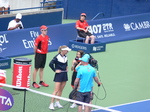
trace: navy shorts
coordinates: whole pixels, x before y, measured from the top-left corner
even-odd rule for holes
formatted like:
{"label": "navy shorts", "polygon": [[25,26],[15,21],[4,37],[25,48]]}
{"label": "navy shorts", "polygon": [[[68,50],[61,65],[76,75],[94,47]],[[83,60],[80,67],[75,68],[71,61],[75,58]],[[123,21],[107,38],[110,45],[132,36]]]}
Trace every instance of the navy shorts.
{"label": "navy shorts", "polygon": [[93,35],[89,32],[88,31],[86,32],[78,30],[78,34],[80,37],[87,38],[85,37],[90,36]]}
{"label": "navy shorts", "polygon": [[56,82],[61,82],[68,81],[68,77],[67,72],[64,72],[60,73],[56,73],[53,81]]}
{"label": "navy shorts", "polygon": [[44,68],[45,67],[46,59],[46,54],[44,54],[36,53],[35,56],[35,67],[36,69],[40,68]]}
{"label": "navy shorts", "polygon": [[[91,99],[91,92],[87,92],[81,93],[82,92],[77,92],[76,100],[82,102],[86,103],[90,103]],[[80,105],[79,103],[78,105]]]}
{"label": "navy shorts", "polygon": [[93,97],[94,93],[92,92],[90,96],[90,100],[93,100]]}

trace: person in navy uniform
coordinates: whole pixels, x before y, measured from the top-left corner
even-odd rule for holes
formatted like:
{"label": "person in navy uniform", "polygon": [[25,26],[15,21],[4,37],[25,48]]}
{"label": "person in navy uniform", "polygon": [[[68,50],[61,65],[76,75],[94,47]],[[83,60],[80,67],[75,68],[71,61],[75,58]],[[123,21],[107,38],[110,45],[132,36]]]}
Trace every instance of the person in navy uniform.
{"label": "person in navy uniform", "polygon": [[[65,45],[61,46],[60,46],[58,50],[58,54],[50,61],[49,65],[51,69],[55,72],[54,80],[52,80],[56,83],[55,84],[53,95],[61,96],[64,88],[66,84],[66,83],[68,80],[68,74],[67,76],[68,68],[68,60],[66,54],[69,52],[67,51],[71,51],[71,49]],[[54,107],[62,108],[63,106],[59,103],[59,99],[56,99],[55,105],[54,102],[55,98],[52,98],[51,101],[49,108],[49,109],[54,110]]]}

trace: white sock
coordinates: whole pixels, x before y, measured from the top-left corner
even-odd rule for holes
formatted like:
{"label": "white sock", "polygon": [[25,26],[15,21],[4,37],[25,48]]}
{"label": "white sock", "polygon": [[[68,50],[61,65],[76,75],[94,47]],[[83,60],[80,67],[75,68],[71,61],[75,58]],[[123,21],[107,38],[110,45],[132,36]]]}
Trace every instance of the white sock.
{"label": "white sock", "polygon": [[50,105],[53,105],[53,103],[50,103]]}
{"label": "white sock", "polygon": [[59,101],[54,102],[57,103],[59,103]]}

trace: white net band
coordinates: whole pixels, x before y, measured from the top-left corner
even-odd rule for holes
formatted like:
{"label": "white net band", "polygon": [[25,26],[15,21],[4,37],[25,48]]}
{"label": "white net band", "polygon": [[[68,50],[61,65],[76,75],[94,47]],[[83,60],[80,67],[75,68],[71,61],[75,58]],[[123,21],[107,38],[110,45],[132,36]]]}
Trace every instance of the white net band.
{"label": "white net band", "polygon": [[69,102],[80,104],[86,106],[92,107],[97,109],[101,109],[111,112],[121,112],[116,110],[115,110],[103,107],[91,104],[81,102],[74,100],[69,99],[67,98],[61,97],[46,93],[38,91],[28,88],[23,87],[19,87],[11,85],[0,83],[0,85],[6,87],[15,89],[26,90],[32,92],[36,94],[38,94],[52,98],[54,98],[62,100]]}

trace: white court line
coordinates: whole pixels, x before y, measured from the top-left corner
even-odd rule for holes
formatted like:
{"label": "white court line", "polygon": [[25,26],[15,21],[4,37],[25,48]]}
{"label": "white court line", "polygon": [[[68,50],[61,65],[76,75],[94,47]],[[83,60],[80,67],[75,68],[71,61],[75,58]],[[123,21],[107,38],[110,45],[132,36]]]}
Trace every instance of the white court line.
{"label": "white court line", "polygon": [[144,102],[145,101],[149,101],[150,99],[144,99],[146,100],[142,100],[133,102],[123,104],[111,106],[106,108],[109,108],[121,106],[128,105],[136,103]]}
{"label": "white court line", "polygon": [[[147,100],[143,100],[132,102],[123,104],[117,105],[106,107],[104,108],[110,108],[122,106],[131,104],[138,103],[150,100],[150,99],[145,99]],[[100,109],[95,109],[92,111],[96,111]]]}

